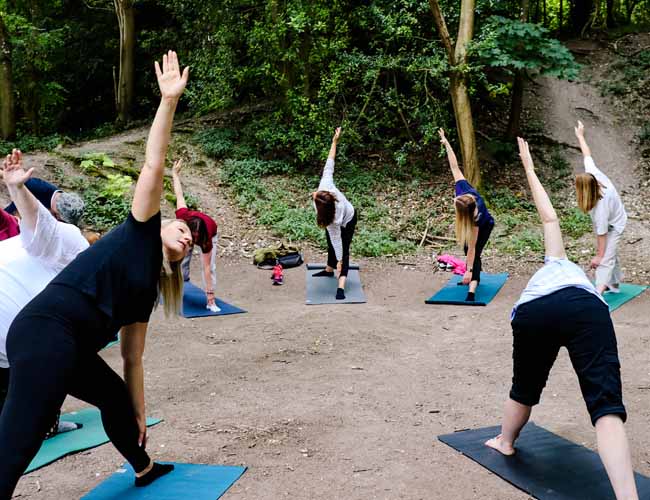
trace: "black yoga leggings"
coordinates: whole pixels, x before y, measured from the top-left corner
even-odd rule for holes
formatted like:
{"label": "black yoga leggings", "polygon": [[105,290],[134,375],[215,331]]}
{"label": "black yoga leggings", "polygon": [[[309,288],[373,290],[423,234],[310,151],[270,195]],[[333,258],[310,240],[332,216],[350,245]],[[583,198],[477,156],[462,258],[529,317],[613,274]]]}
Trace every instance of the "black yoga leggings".
{"label": "black yoga leggings", "polygon": [[[490,237],[494,224],[490,224],[490,225],[479,227],[479,231],[476,244],[474,261],[472,267],[472,274],[471,281],[475,281],[480,282],[480,277],[482,266],[481,256],[484,248]],[[468,252],[468,246],[464,245],[464,252],[466,256]]]}
{"label": "black yoga leggings", "polygon": [[[342,269],[340,275],[342,277],[347,277],[349,269],[350,252],[349,252],[351,243],[355,230],[357,222],[357,211],[355,208],[355,212],[352,218],[345,227],[341,227],[341,235],[343,256],[342,257]],[[328,250],[328,254],[327,265],[336,270],[337,264],[338,262],[336,256],[335,251],[330,238],[329,233],[326,229],[326,235]]]}
{"label": "black yoga leggings", "polygon": [[151,461],[144,449],[138,445],[139,430],[129,393],[125,383],[99,356],[92,348],[92,338],[106,327],[107,319],[89,298],[77,291],[63,286],[49,286],[20,312],[9,329],[7,340],[7,354],[11,368],[8,395],[0,417],[0,500],[10,499],[17,482],[37,452],[65,397],[69,394],[99,408],[106,433],[116,448],[137,471],[143,471]]}

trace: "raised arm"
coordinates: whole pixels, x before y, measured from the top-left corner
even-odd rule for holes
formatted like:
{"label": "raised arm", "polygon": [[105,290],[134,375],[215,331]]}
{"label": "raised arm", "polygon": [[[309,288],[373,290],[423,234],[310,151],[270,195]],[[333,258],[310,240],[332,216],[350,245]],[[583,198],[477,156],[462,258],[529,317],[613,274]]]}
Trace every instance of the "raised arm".
{"label": "raised arm", "polygon": [[521,158],[536,208],[543,224],[544,234],[545,256],[557,258],[566,258],[566,254],[564,246],[558,217],[554,208],[543,186],[537,176],[534,169],[534,165],[527,142],[521,138],[518,138],[518,144]]}
{"label": "raised arm", "polygon": [[162,70],[156,60],[155,67],[159,87],[161,94],[161,101],[157,111],[147,140],[145,162],[137,182],[132,207],[132,213],[136,220],[144,222],[160,211],[160,200],[163,188],[163,177],[165,160],[171,133],[173,119],[178,101],[184,90],[187,82],[189,71],[187,66],[181,74],[176,53],[170,50],[163,58]]}
{"label": "raised arm", "polygon": [[22,219],[21,224],[32,232],[35,231],[38,219],[39,202],[33,194],[26,188],[25,183],[31,176],[33,172],[34,168],[25,171],[22,165],[22,154],[20,150],[14,149],[11,155],[7,155],[3,162],[2,171],[4,181],[8,188],[9,194],[19,213]]}
{"label": "raised arm", "polygon": [[341,127],[337,127],[334,134],[332,141],[330,150],[328,154],[328,160],[334,160],[336,155],[337,146],[340,136],[341,131]]}
{"label": "raised arm", "polygon": [[574,127],[574,131],[579,143],[582,153],[584,157],[591,157],[592,155],[590,148],[587,143],[584,134],[585,128],[582,122],[578,120],[578,126]]}
{"label": "raised arm", "polygon": [[439,131],[441,142],[444,146],[446,150],[448,159],[453,176],[456,183],[460,180],[464,180],[465,178],[463,174],[458,165],[457,157],[454,152],[452,147],[446,137],[443,129],[441,128]]}
{"label": "raised arm", "polygon": [[180,175],[182,168],[182,160],[180,159],[175,162],[175,163],[172,169],[172,175],[174,192],[176,197],[176,210],[183,208],[187,208],[187,206],[183,193],[182,185]]}

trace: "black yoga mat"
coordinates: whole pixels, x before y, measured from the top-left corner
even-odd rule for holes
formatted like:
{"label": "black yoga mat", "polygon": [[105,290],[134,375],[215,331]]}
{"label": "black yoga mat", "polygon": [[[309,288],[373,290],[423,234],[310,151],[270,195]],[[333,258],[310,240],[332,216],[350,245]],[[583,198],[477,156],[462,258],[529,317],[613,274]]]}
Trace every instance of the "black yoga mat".
{"label": "black yoga mat", "polygon": [[[517,451],[513,456],[507,457],[484,445],[485,441],[499,434],[501,430],[500,426],[465,431],[439,436],[439,440],[460,452],[516,487],[540,500],[574,500],[578,499],[601,500],[613,500],[615,497],[603,465],[597,453],[561,437],[530,422],[525,427],[515,445]],[[635,472],[636,482],[640,499],[650,499],[650,479]]]}

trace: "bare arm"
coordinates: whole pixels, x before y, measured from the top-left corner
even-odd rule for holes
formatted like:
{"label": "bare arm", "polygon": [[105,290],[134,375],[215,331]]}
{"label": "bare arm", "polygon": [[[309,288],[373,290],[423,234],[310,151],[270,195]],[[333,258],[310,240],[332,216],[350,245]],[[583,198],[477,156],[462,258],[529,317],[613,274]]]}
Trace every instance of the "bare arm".
{"label": "bare arm", "polygon": [[20,150],[14,149],[11,155],[7,155],[3,162],[2,171],[4,181],[8,189],[10,196],[22,218],[21,224],[28,228],[31,232],[35,232],[38,220],[39,203],[35,196],[26,188],[25,183],[31,176],[33,172],[34,168],[25,171],[22,165],[22,154]]}
{"label": "bare arm", "polygon": [[184,197],[180,175],[182,168],[182,161],[180,158],[174,165],[172,171],[172,175],[174,192],[176,197],[176,210],[183,208],[188,208]]}
{"label": "bare arm", "polygon": [[457,158],[454,151],[452,147],[446,138],[444,130],[439,128],[439,134],[441,138],[441,142],[444,146],[446,150],[449,164],[454,178],[454,181],[457,182],[460,180],[464,180],[465,178],[463,174],[458,165]]}
{"label": "bare arm", "polygon": [[330,150],[328,154],[328,159],[330,159],[334,160],[336,155],[337,146],[340,136],[341,131],[341,127],[337,127],[335,131],[335,133],[333,137]]}
{"label": "bare arm", "polygon": [[558,217],[554,208],[543,186],[537,176],[534,169],[534,165],[527,142],[518,137],[518,142],[520,155],[535,204],[539,215],[543,224],[544,234],[545,254],[547,257],[562,258],[566,258],[566,254],[564,246]]}
{"label": "bare arm", "polygon": [[592,155],[590,148],[587,143],[584,134],[585,127],[581,121],[578,121],[578,125],[574,129],[575,134],[578,140],[582,153],[584,157],[591,157]]}
{"label": "bare arm", "polygon": [[163,178],[165,159],[170,138],[173,119],[178,101],[184,90],[188,78],[189,68],[186,67],[181,76],[176,53],[170,50],[167,55],[163,55],[163,65],[162,72],[156,60],[155,66],[158,82],[162,97],[149,134],[146,147],[145,162],[137,182],[132,207],[132,213],[136,220],[144,222],[160,211],[160,199],[163,188]]}
{"label": "bare arm", "polygon": [[[207,253],[201,253],[201,257],[202,267],[204,282],[206,286],[206,294],[207,304],[210,305],[214,304],[215,298],[215,291],[213,288],[213,283],[216,281],[212,275],[211,265],[211,261],[212,251]],[[215,252],[215,249],[211,250]]]}
{"label": "bare arm", "polygon": [[120,339],[121,353],[123,360],[124,379],[128,389],[131,399],[140,431],[138,443],[141,446],[146,443],[146,421],[144,387],[144,378],[143,357],[147,327],[148,323],[133,323],[122,328],[120,335]]}

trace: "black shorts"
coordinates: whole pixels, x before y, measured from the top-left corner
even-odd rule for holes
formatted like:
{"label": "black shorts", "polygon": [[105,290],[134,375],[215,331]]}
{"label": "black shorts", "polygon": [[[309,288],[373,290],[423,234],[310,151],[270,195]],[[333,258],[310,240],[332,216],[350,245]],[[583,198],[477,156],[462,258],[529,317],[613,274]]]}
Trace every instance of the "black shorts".
{"label": "black shorts", "polygon": [[513,380],[510,399],[530,407],[539,403],[540,397],[560,348],[564,346],[568,350],[573,367],[578,377],[582,393],[593,424],[603,415],[616,414],[626,421],[626,412],[623,404],[620,371],[615,332],[607,306],[593,294],[577,287],[568,287],[551,294],[520,305],[512,322],[513,336]]}

